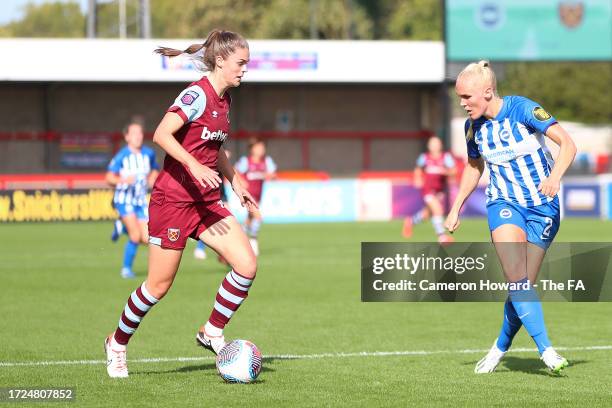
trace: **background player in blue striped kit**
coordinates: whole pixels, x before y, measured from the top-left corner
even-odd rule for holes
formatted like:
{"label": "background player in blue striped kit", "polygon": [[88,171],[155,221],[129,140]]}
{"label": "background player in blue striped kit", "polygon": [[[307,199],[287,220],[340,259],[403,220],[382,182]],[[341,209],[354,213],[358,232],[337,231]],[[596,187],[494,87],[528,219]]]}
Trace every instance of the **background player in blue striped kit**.
{"label": "background player in blue striped kit", "polygon": [[125,126],[123,132],[127,145],[118,151],[109,164],[106,175],[106,181],[116,188],[112,204],[119,214],[121,222],[116,223],[113,241],[118,238],[117,230],[122,228],[122,223],[127,230],[128,240],[125,246],[123,265],[120,275],[125,278],[135,278],[132,267],[139,243],[148,244],[147,224],[148,220],[148,207],[147,196],[148,188],[152,186],[159,172],[159,166],[156,161],[154,149],[143,145],[144,136],[142,123],[137,120],[133,120]]}
{"label": "background player in blue striped kit", "polygon": [[[535,281],[546,251],[559,229],[560,215],[558,194],[561,178],[573,160],[577,149],[570,137],[554,118],[535,102],[521,96],[507,96],[502,98],[497,95],[495,74],[486,60],[468,65],[458,76],[455,89],[461,105],[470,116],[465,125],[468,154],[468,163],[463,174],[458,194],[445,223],[446,228],[453,233],[459,226],[459,213],[464,202],[476,187],[486,164],[490,175],[490,182],[486,190],[489,229],[504,272],[508,281],[524,283],[524,289],[510,291],[504,307],[504,319],[499,336],[486,356],[478,362],[475,368],[476,374],[493,372],[509,348],[516,334],[523,325],[536,344],[542,360],[551,371],[557,372],[568,365],[567,360],[559,355],[551,345],[544,322],[542,306],[531,283]],[[546,145],[544,135],[555,142],[560,148],[555,164]]]}

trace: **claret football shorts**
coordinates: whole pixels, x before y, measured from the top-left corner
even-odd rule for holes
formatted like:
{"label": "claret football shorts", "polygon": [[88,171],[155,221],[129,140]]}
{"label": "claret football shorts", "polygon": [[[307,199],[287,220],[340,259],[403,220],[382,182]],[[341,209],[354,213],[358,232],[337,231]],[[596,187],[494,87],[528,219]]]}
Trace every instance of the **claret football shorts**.
{"label": "claret football shorts", "polygon": [[221,200],[210,202],[198,202],[186,203],[166,202],[164,193],[160,191],[154,191],[151,196],[149,207],[149,220],[148,224],[149,234],[149,243],[160,246],[165,249],[172,249],[181,250],[185,248],[187,239],[190,237],[197,240],[200,235],[208,228],[219,221],[232,215]]}

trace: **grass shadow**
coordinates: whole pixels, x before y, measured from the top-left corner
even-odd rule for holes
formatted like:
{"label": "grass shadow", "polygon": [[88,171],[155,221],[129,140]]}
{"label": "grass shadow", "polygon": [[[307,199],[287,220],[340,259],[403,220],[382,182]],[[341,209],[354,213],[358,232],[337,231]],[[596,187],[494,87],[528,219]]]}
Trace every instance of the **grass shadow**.
{"label": "grass shadow", "polygon": [[[571,360],[569,367],[565,369],[559,374],[555,374],[549,371],[544,364],[539,358],[530,357],[524,358],[513,356],[505,356],[496,371],[497,373],[504,372],[522,372],[527,374],[547,376],[550,377],[564,377],[565,370],[574,366],[590,362],[587,360]],[[463,362],[462,365],[475,366],[478,360]],[[500,367],[505,370],[500,371]]]}
{"label": "grass shadow", "polygon": [[571,360],[569,367],[565,369],[559,374],[553,374],[545,367],[543,362],[538,358],[528,357],[530,358],[521,358],[513,356],[507,356],[502,360],[501,365],[511,371],[517,371],[531,374],[558,377],[564,377],[565,370],[570,369],[574,366],[590,362],[587,360]]}
{"label": "grass shadow", "polygon": [[[173,369],[165,370],[158,370],[136,371],[130,372],[130,375],[143,375],[160,374],[183,373],[187,373],[201,371],[212,371],[216,372],[216,367],[215,363],[208,363],[202,364],[189,365]],[[278,358],[269,358],[263,357],[263,363],[262,372],[275,372],[276,370],[267,366],[268,363],[273,364],[273,360],[278,360]],[[291,358],[281,358],[281,360],[287,360]]]}

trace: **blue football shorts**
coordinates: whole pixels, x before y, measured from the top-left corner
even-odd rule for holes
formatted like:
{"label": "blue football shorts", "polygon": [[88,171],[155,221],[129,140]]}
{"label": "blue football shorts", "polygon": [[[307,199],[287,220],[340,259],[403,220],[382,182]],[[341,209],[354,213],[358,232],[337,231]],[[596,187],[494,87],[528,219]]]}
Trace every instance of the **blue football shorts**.
{"label": "blue football shorts", "polygon": [[121,218],[131,214],[136,214],[137,219],[147,221],[149,217],[148,212],[148,205],[141,206],[137,205],[112,203],[114,207],[118,212]]}
{"label": "blue football shorts", "polygon": [[490,231],[494,230],[500,226],[506,224],[512,224],[517,226],[525,231],[527,236],[527,241],[539,246],[545,250],[549,247],[558,232],[560,224],[560,209],[558,197],[555,197],[553,201],[538,206],[530,207],[523,207],[515,203],[503,200],[495,200],[487,205],[488,222]]}

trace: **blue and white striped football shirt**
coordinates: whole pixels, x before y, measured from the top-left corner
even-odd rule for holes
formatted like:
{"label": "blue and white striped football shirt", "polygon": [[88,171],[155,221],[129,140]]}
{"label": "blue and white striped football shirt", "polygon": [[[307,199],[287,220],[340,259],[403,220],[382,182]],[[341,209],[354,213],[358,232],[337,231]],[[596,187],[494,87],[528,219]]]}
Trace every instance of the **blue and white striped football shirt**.
{"label": "blue and white striped football shirt", "polygon": [[154,150],[147,146],[142,146],[141,151],[137,153],[132,152],[126,145],[115,155],[109,164],[108,170],[123,177],[133,175],[136,180],[134,184],[120,183],[116,184],[113,200],[114,204],[128,204],[136,206],[143,206],[147,204],[146,197],[148,189],[147,181],[149,175],[152,170],[160,170],[156,160]]}
{"label": "blue and white striped football shirt", "polygon": [[[554,162],[545,142],[544,135],[547,129],[558,121],[533,101],[521,96],[505,96],[500,111],[494,119],[482,117],[474,121],[472,125],[473,137],[467,140],[468,156],[472,158],[484,158],[490,174],[490,182],[486,191],[487,203],[496,200],[510,201],[524,207],[531,207],[541,205],[554,200],[538,191],[537,187],[543,179],[549,176]],[[466,136],[470,125],[469,119],[465,126]]]}

